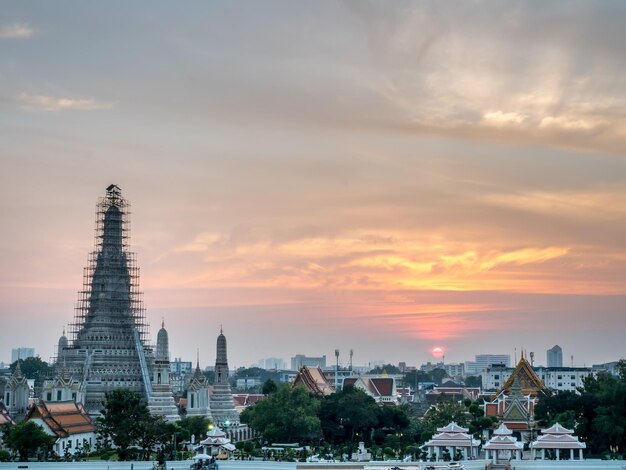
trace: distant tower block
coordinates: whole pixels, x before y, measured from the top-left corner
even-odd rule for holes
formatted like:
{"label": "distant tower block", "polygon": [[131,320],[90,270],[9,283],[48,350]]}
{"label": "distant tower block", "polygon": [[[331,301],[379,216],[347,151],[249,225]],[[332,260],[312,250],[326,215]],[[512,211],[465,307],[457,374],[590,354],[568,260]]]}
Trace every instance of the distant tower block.
{"label": "distant tower block", "polygon": [[126,388],[142,394],[149,403],[152,393],[152,376],[155,366],[153,351],[149,341],[149,327],[146,321],[142,294],[139,290],[139,273],[134,254],[129,251],[129,221],[130,205],[122,196],[119,186],[111,185],[106,189],[106,196],[99,201],[96,208],[95,249],[89,256],[89,265],[84,269],[83,287],[79,294],[74,321],[70,326],[71,342],[56,353],[66,365],[68,374],[85,383],[85,408],[91,416],[99,416],[106,392],[118,388]]}
{"label": "distant tower block", "polygon": [[236,410],[229,381],[229,374],[227,356],[227,342],[222,330],[220,330],[220,334],[217,339],[217,345],[215,369],[215,383],[213,389],[213,393],[210,398],[210,403],[211,413],[216,424],[220,427],[239,426],[239,416]]}
{"label": "distant tower block", "polygon": [[562,348],[556,344],[555,346],[548,350],[547,351],[547,367],[552,368],[559,368],[563,367],[563,363]]}

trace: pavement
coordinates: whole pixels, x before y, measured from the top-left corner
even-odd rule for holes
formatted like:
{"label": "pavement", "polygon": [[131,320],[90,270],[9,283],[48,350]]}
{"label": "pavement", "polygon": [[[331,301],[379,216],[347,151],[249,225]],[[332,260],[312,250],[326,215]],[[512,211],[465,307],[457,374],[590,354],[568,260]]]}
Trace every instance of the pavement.
{"label": "pavement", "polygon": [[[100,470],[153,470],[153,462],[119,462],[94,461],[90,462],[22,462],[0,463],[0,470]],[[219,470],[289,470],[342,469],[346,470],[357,468],[362,468],[362,464],[348,463],[310,463],[280,462],[256,460],[252,461],[219,461]],[[513,470],[626,470],[626,461],[612,461],[586,460],[581,462],[575,461],[536,461],[523,460],[511,462]],[[419,466],[420,470],[428,463],[412,463],[368,462],[367,466],[380,467],[380,470],[395,466],[402,468]],[[173,461],[167,462],[167,470],[188,470],[193,461]],[[463,462],[466,470],[485,470],[485,460]]]}

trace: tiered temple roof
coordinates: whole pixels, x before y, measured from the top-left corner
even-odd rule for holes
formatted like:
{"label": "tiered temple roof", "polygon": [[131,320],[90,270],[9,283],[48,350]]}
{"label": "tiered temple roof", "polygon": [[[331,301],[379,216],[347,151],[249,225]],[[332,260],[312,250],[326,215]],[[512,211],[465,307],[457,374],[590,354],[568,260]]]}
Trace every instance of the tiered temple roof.
{"label": "tiered temple roof", "polygon": [[303,386],[308,389],[310,393],[320,396],[332,394],[335,390],[319,367],[314,368],[310,368],[306,366],[302,366],[292,384],[292,387]]}
{"label": "tiered temple roof", "polygon": [[[441,449],[458,450],[462,451],[465,457],[470,456],[475,457],[477,453],[480,441],[468,434],[469,429],[458,425],[454,421],[449,424],[441,428],[437,428],[437,433],[427,442],[422,446],[428,449],[429,456],[435,449],[438,460],[441,455]],[[453,452],[449,452],[454,458]]]}
{"label": "tiered temple roof", "polygon": [[532,368],[531,364],[527,361],[523,353],[520,360],[510,376],[496,395],[503,391],[508,395],[511,393],[513,384],[515,380],[518,380],[523,395],[525,396],[529,395],[535,397],[541,394],[543,394],[546,388],[544,383],[537,375]]}
{"label": "tiered temple roof", "polygon": [[359,377],[349,377],[344,379],[343,386],[353,386],[364,391],[378,402],[393,402],[397,399],[395,392],[395,381],[394,377],[384,376],[371,377],[365,376]]}
{"label": "tiered temple roof", "polygon": [[82,406],[72,401],[51,403],[40,401],[30,411],[27,417],[28,420],[40,418],[59,439],[74,434],[95,432],[95,425]]}
{"label": "tiered temple roof", "polygon": [[534,407],[538,396],[545,393],[546,387],[533,370],[523,354],[517,365],[501,389],[496,392],[491,402],[485,403],[485,415],[498,417],[510,429],[523,431],[528,429],[528,424],[534,414]]}
{"label": "tiered temple roof", "polygon": [[542,434],[530,445],[532,449],[585,449],[587,444],[580,442],[577,437],[573,436],[574,431],[566,428],[557,423],[549,428],[541,431]]}
{"label": "tiered temple roof", "polygon": [[523,450],[523,443],[512,436],[513,433],[503,422],[494,432],[492,437],[483,448],[484,450],[497,451],[512,451]]}

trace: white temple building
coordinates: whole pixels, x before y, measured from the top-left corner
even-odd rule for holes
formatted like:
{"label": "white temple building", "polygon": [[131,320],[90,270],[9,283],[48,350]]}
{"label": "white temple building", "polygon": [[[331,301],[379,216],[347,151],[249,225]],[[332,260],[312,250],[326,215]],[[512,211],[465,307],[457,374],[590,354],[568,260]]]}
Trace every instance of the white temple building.
{"label": "white temple building", "polygon": [[507,462],[513,458],[521,460],[523,449],[523,443],[512,436],[513,433],[503,422],[494,432],[492,437],[483,448],[485,451],[485,459],[490,460],[495,464]]}
{"label": "white temple building", "polygon": [[452,422],[446,426],[437,429],[438,434],[435,435],[426,443],[421,448],[428,448],[428,457],[431,461],[434,454],[436,461],[442,460],[446,449],[449,453],[453,460],[459,452],[464,460],[478,458],[478,454],[479,446],[481,442],[468,434],[468,428],[461,427],[456,422]]}
{"label": "white temple building", "polygon": [[537,456],[537,450],[541,450],[540,457],[542,460],[546,460],[546,449],[554,452],[555,460],[562,460],[564,459],[575,460],[575,451],[578,451],[577,460],[583,460],[583,451],[586,447],[586,444],[579,441],[577,437],[573,436],[573,430],[570,430],[557,423],[549,428],[541,431],[542,433],[535,441],[530,444],[531,452],[533,461]]}

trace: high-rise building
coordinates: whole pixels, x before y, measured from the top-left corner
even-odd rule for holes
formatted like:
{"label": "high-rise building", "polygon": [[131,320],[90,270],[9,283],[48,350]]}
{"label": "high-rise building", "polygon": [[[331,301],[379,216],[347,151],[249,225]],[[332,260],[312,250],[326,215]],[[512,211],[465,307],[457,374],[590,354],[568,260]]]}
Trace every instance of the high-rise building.
{"label": "high-rise building", "polygon": [[547,367],[552,368],[559,368],[563,367],[562,347],[556,345],[547,351]]}
{"label": "high-rise building", "polygon": [[302,354],[298,354],[291,358],[291,370],[298,371],[301,367],[305,366],[310,368],[314,368],[318,367],[322,369],[326,368],[326,355],[319,357],[310,357]]}
{"label": "high-rise building", "polygon": [[12,349],[11,362],[13,363],[19,359],[23,360],[31,357],[35,357],[35,349],[28,347],[20,347]]}
{"label": "high-rise building", "polygon": [[510,355],[506,354],[481,354],[475,356],[475,373],[482,373],[486,369],[492,366],[501,364],[506,367],[510,367],[511,360]]}
{"label": "high-rise building", "polygon": [[122,197],[120,187],[111,184],[107,189],[106,196],[98,202],[96,212],[95,249],[89,257],[89,265],[84,271],[83,287],[79,294],[74,321],[71,326],[70,341],[59,341],[59,346],[57,363],[62,362],[70,376],[85,383],[85,408],[92,415],[99,415],[106,392],[118,388],[126,388],[139,393],[145,397],[152,412],[163,415],[168,419],[178,419],[178,415],[173,414],[174,401],[169,384],[169,363],[168,338],[164,328],[159,333],[156,358],[150,342],[149,327],[146,321],[142,294],[139,290],[139,270],[136,264],[134,253],[129,251],[129,203]]}

